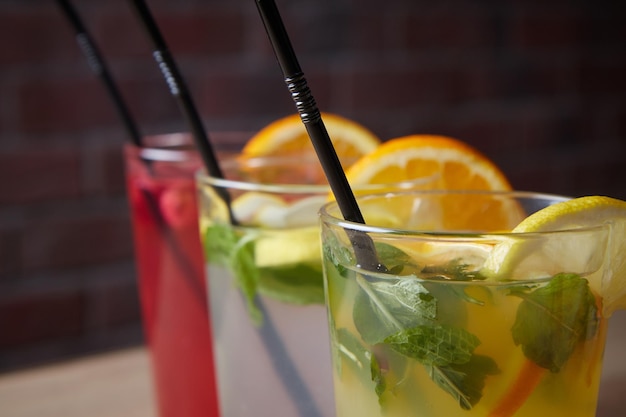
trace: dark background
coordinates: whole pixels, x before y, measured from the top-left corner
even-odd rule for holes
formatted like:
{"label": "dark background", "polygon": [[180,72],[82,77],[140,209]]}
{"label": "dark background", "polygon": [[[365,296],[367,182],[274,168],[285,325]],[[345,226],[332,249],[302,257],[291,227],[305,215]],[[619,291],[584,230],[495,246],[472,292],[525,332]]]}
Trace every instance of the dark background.
{"label": "dark background", "polygon": [[[501,167],[516,188],[573,195],[604,194],[626,199],[626,9],[620,1],[565,0],[438,0],[276,0],[319,108],[355,119],[385,139],[413,133],[437,133],[458,137],[481,150]],[[90,71],[75,42],[72,31],[52,0],[1,0],[0,5],[0,371],[141,343],[142,339],[121,148],[127,137],[101,83]],[[253,131],[295,110],[252,0],[151,0],[149,4],[176,59],[209,130]],[[151,57],[151,47],[127,2],[122,0],[74,0],[106,58],[144,134],[184,130],[186,126]]]}

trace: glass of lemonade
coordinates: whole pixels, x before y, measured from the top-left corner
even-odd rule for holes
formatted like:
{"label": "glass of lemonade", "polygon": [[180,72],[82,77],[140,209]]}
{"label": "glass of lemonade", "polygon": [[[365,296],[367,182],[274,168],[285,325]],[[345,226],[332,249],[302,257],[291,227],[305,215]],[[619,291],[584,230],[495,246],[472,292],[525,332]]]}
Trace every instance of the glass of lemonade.
{"label": "glass of lemonade", "polygon": [[159,417],[197,417],[218,416],[217,399],[215,388],[204,271],[204,265],[198,231],[196,196],[194,174],[203,165],[187,134],[167,134],[144,138],[147,147],[140,148],[130,145],[125,146],[127,189],[131,212],[144,336],[149,349]]}
{"label": "glass of lemonade", "polygon": [[[330,327],[337,417],[475,416],[488,417],[516,416],[591,417],[595,415],[608,317],[602,312],[601,285],[610,268],[611,224],[551,232],[510,233],[517,224],[531,214],[566,197],[519,192],[489,193],[475,192],[420,191],[358,197],[358,202],[367,225],[344,221],[335,202],[325,205],[320,212],[324,275]],[[354,238],[366,239],[374,250],[364,253],[362,244],[360,256],[374,257],[381,267],[365,269],[357,265]]]}
{"label": "glass of lemonade", "polygon": [[[217,382],[221,415],[230,417],[255,416],[329,417],[334,415],[331,360],[322,271],[318,221],[318,209],[329,199],[330,191],[328,185],[317,185],[323,177],[318,160],[313,155],[301,158],[278,157],[239,158],[224,160],[221,164],[225,179],[198,174],[201,239],[203,243],[209,283],[209,303],[212,326]],[[423,179],[402,185],[409,187],[424,187],[431,180]],[[373,191],[380,186],[369,186]]]}

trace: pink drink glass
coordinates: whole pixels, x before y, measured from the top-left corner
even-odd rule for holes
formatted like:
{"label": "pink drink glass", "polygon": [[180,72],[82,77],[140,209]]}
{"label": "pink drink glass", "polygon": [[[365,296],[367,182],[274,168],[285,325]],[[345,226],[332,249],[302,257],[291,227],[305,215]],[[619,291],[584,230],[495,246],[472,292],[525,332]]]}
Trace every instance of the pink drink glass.
{"label": "pink drink glass", "polygon": [[189,136],[183,133],[145,137],[146,147],[140,149],[129,144],[125,148],[127,191],[131,210],[143,327],[151,358],[151,367],[160,417],[207,417],[218,416],[217,398],[215,389],[211,334],[209,325],[203,258],[199,241],[194,174],[202,165],[198,154],[191,145]]}

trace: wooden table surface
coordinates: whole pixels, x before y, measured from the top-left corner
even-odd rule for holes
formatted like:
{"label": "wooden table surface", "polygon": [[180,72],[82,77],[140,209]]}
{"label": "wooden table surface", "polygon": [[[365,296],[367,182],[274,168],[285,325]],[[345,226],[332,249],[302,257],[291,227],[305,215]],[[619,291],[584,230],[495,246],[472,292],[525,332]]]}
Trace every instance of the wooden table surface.
{"label": "wooden table surface", "polygon": [[150,377],[148,353],[143,347],[124,350],[82,358],[44,367],[0,375],[0,416],[5,417],[157,417]]}
{"label": "wooden table surface", "polygon": [[[157,417],[151,383],[148,356],[145,348],[140,347],[82,358],[58,364],[0,375],[0,417]],[[626,416],[626,313],[621,312],[611,319],[599,405],[597,417],[619,417]]]}

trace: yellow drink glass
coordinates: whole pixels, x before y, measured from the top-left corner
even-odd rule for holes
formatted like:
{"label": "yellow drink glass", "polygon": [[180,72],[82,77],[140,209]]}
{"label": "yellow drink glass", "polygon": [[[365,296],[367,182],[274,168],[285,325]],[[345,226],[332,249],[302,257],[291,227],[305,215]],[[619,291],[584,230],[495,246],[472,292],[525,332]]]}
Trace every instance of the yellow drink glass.
{"label": "yellow drink glass", "polygon": [[[613,232],[611,225],[538,233],[512,233],[508,232],[531,213],[567,198],[558,196],[517,192],[479,192],[419,191],[362,196],[357,199],[367,225],[344,221],[335,202],[324,206],[321,211],[321,230],[325,286],[330,327],[337,417],[444,417],[455,416],[482,417],[560,417],[593,417],[596,410],[608,318],[602,314],[601,282],[609,272],[607,255]],[[376,272],[358,266],[350,237],[364,233],[373,241],[381,268]],[[503,267],[494,275],[494,265]]]}

